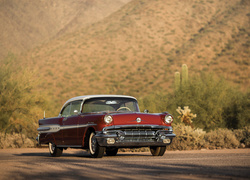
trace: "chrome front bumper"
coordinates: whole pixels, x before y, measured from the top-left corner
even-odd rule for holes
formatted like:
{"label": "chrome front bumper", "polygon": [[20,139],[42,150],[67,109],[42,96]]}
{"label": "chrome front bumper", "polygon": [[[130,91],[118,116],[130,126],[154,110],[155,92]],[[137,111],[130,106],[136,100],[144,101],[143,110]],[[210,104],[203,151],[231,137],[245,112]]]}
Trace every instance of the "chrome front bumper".
{"label": "chrome front bumper", "polygon": [[105,127],[102,131],[96,132],[96,136],[98,143],[100,146],[109,147],[137,147],[158,146],[165,146],[171,144],[172,140],[176,135],[174,134],[173,133],[172,127],[167,126],[149,125],[126,125],[122,126],[113,126]]}

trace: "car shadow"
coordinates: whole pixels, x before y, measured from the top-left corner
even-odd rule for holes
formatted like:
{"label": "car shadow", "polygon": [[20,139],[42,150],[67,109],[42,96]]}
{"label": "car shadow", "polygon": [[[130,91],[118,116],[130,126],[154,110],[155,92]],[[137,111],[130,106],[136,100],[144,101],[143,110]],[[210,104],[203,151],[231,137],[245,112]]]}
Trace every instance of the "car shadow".
{"label": "car shadow", "polygon": [[[65,150],[62,155],[61,157],[70,157],[87,158],[92,158],[88,151],[82,151],[80,150],[72,153],[67,153],[67,150]],[[117,152],[119,153],[115,156],[107,156],[105,153],[103,157],[111,158],[114,157],[148,157],[152,155],[147,153],[148,154],[137,152],[133,153],[119,152],[121,153]],[[32,153],[28,153],[12,154],[16,156],[31,157],[51,157],[51,156],[49,152],[30,152]],[[55,158],[57,158],[56,156]]]}

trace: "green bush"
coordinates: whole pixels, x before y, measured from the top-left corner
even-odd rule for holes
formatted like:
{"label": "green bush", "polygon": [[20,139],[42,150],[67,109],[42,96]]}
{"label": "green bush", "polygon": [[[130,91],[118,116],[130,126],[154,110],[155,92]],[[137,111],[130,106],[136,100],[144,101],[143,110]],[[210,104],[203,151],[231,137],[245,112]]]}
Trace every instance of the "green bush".
{"label": "green bush", "polygon": [[250,92],[249,92],[245,94],[241,93],[235,93],[231,94],[231,102],[225,106],[223,108],[223,117],[226,121],[226,127],[228,128],[239,129],[247,126],[250,125]]}

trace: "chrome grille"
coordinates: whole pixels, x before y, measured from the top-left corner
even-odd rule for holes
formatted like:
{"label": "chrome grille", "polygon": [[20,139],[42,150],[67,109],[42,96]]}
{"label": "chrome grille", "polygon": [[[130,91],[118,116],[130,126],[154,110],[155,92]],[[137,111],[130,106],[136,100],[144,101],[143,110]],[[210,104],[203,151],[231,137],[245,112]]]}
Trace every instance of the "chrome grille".
{"label": "chrome grille", "polygon": [[124,136],[124,139],[121,140],[124,142],[138,142],[136,141],[140,142],[142,141],[145,142],[151,142],[155,141],[156,137],[156,131],[151,130],[147,129],[143,130],[139,129],[141,130],[135,129],[125,129],[127,130],[122,130],[118,133],[122,136]]}

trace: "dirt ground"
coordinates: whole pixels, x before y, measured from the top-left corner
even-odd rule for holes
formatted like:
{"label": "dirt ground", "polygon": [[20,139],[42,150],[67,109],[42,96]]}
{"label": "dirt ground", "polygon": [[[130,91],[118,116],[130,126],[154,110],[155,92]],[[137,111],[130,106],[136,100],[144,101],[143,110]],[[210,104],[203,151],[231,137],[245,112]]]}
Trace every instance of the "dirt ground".
{"label": "dirt ground", "polygon": [[202,179],[250,179],[250,149],[234,149],[212,150],[177,151],[167,151],[163,157],[155,157],[151,156],[150,152],[139,152],[131,153],[121,152],[112,157],[106,156],[100,159],[91,158],[87,151],[76,149],[69,149],[65,151],[62,156],[58,158],[54,158],[50,156],[47,148],[31,148],[27,149],[0,149],[0,179],[6,180],[13,179]]}

